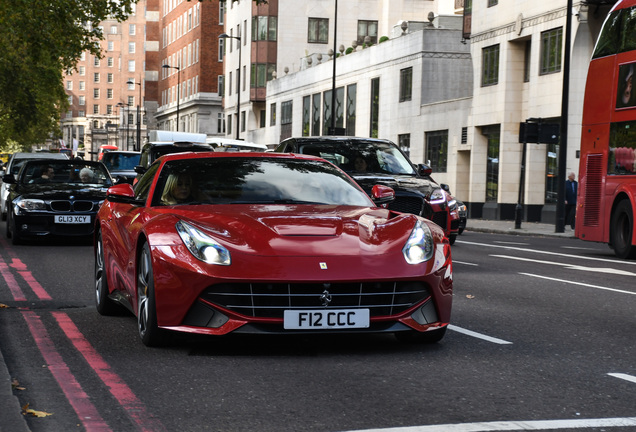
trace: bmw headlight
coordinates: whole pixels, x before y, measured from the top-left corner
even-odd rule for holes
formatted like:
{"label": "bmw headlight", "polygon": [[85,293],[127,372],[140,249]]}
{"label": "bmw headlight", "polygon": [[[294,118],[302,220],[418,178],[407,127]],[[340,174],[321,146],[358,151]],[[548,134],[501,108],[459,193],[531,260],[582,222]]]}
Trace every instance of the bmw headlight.
{"label": "bmw headlight", "polygon": [[432,191],[430,198],[430,203],[433,204],[441,204],[445,202],[446,200],[446,195],[443,189],[439,188],[436,189]]}
{"label": "bmw headlight", "polygon": [[195,227],[183,221],[179,221],[176,225],[176,229],[185,245],[192,254],[198,259],[209,264],[226,265],[231,265],[231,259],[230,252],[207,234]]}
{"label": "bmw headlight", "polygon": [[23,210],[27,211],[31,211],[46,210],[46,205],[44,201],[39,199],[18,199],[15,203],[16,206]]}
{"label": "bmw headlight", "polygon": [[418,264],[427,261],[433,257],[434,249],[434,244],[431,232],[427,225],[422,223],[422,222],[418,220],[411,234],[402,251],[408,264]]}

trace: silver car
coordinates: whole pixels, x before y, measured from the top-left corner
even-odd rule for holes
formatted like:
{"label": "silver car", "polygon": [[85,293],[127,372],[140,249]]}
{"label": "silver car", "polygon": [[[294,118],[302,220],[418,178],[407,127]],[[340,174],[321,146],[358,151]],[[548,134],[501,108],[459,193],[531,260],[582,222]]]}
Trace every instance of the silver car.
{"label": "silver car", "polygon": [[[61,153],[55,153],[43,152],[33,153],[19,152],[11,155],[8,162],[5,166],[5,170],[0,172],[0,178],[7,174],[11,174],[16,175],[25,161],[35,159],[69,159],[67,154]],[[2,182],[0,186],[0,207],[2,220],[6,220],[7,216],[7,203],[6,203],[9,192],[9,188],[10,184]]]}

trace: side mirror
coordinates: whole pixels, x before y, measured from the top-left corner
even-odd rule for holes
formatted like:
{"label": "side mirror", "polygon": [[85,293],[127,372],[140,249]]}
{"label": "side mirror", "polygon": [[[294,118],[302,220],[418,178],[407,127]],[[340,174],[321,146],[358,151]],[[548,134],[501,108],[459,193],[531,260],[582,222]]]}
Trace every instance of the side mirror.
{"label": "side mirror", "polygon": [[132,185],[126,183],[122,183],[108,188],[107,193],[107,200],[111,202],[132,204],[135,205],[143,205],[143,201],[135,199],[135,194]]}
{"label": "side mirror", "polygon": [[418,164],[417,167],[418,174],[422,176],[430,176],[432,173],[432,168],[429,166],[425,164]]}
{"label": "side mirror", "polygon": [[450,188],[448,184],[446,184],[442,183],[441,185],[440,183],[441,188],[445,191],[450,194]]}
{"label": "side mirror", "polygon": [[144,174],[147,170],[146,168],[140,165],[138,165],[134,167],[134,171],[138,174]]}
{"label": "side mirror", "polygon": [[16,182],[16,180],[13,174],[6,174],[2,176],[2,180],[4,183],[11,184],[15,184]]}
{"label": "side mirror", "polygon": [[385,206],[391,202],[395,199],[395,191],[391,188],[387,186],[381,185],[374,185],[372,189],[371,197],[374,202],[378,206]]}

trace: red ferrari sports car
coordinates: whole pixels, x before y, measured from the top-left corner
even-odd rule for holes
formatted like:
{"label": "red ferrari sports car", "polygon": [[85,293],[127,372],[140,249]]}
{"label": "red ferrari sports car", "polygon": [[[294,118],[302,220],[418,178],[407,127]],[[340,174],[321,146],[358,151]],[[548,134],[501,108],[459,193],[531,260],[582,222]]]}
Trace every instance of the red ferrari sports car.
{"label": "red ferrari sports car", "polygon": [[324,159],[312,156],[268,153],[181,153],[161,157],[146,172],[134,189],[129,183],[111,187],[96,219],[95,250],[96,307],[100,314],[111,314],[122,304],[137,316],[139,335],[146,346],[161,345],[167,330],[212,335],[235,333],[287,333],[392,332],[400,339],[435,342],[443,338],[450,319],[452,300],[452,267],[450,246],[440,227],[423,217],[383,209],[394,197],[393,189],[377,184],[370,197],[346,173]]}

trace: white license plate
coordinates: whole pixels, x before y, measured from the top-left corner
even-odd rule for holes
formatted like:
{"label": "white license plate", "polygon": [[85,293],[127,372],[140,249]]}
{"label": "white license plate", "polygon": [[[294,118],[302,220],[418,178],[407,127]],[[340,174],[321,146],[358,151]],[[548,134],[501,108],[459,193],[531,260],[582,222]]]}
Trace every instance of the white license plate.
{"label": "white license plate", "polygon": [[55,223],[64,224],[87,224],[91,222],[91,217],[87,215],[82,216],[68,215],[56,215],[54,221]]}
{"label": "white license plate", "polygon": [[368,328],[370,324],[370,314],[369,309],[332,309],[328,310],[288,310],[284,311],[284,329],[308,329],[323,330],[349,328]]}

